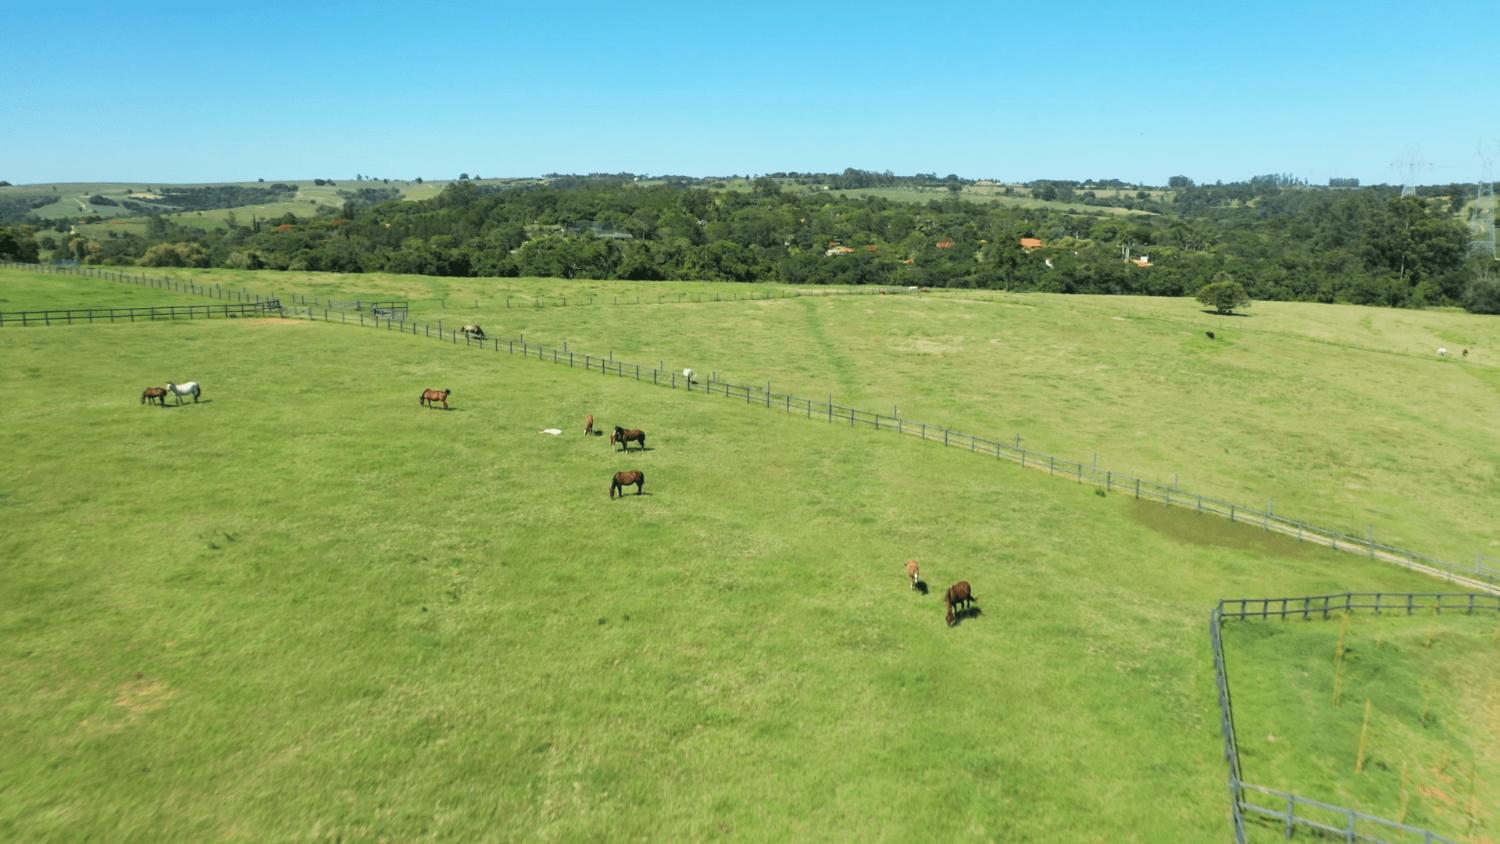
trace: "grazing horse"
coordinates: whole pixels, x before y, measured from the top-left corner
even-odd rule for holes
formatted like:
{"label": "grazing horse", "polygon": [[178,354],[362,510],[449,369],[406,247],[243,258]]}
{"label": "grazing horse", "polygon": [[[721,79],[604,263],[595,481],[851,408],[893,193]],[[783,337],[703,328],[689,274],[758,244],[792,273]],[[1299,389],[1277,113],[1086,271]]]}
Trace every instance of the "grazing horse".
{"label": "grazing horse", "polygon": [[1205,332],[1206,336],[1211,340],[1216,339],[1216,334],[1210,330]]}
{"label": "grazing horse", "polygon": [[165,399],[167,392],[165,388],[157,386],[146,387],[141,396],[141,404],[152,402],[159,403],[160,406],[165,407]]}
{"label": "grazing horse", "polygon": [[913,590],[918,589],[918,584],[920,580],[920,567],[915,559],[906,561],[905,568],[912,585]]}
{"label": "grazing horse", "polygon": [[451,394],[451,389],[445,389],[439,390],[433,389],[424,389],[419,400],[419,404],[430,407],[435,406],[435,402],[441,402],[445,410],[448,409],[447,399]]}
{"label": "grazing horse", "polygon": [[690,368],[686,368],[681,372],[687,384],[690,389],[695,383],[695,372]]}
{"label": "grazing horse", "polygon": [[1445,347],[1441,347],[1437,349],[1437,355],[1441,357],[1448,357],[1448,351]]}
{"label": "grazing horse", "polygon": [[610,499],[614,499],[617,492],[622,499],[624,495],[623,488],[633,484],[637,486],[637,494],[642,495],[645,476],[643,472],[636,470],[616,472],[613,477],[610,492]]}
{"label": "grazing horse", "polygon": [[945,603],[947,608],[946,619],[948,626],[955,626],[957,619],[955,607],[962,609],[977,601],[972,594],[971,586],[968,581],[959,581],[949,587],[945,594]]}
{"label": "grazing horse", "polygon": [[646,435],[644,431],[636,429],[626,430],[619,426],[615,426],[614,431],[610,439],[611,444],[619,443],[622,450],[628,450],[628,443],[632,441],[638,441],[642,450],[646,448]]}
{"label": "grazing horse", "polygon": [[586,418],[585,432],[585,436],[591,436],[593,433],[595,420],[593,414],[588,414]]}
{"label": "grazing horse", "polygon": [[182,405],[182,396],[191,395],[195,404],[198,402],[202,392],[200,386],[197,382],[191,381],[182,384],[178,384],[171,382],[167,382],[166,389],[175,395],[177,405]]}
{"label": "grazing horse", "polygon": [[478,325],[470,324],[461,327],[460,332],[469,336],[475,339],[482,340],[486,338],[485,331]]}
{"label": "grazing horse", "polygon": [[1462,357],[1466,359],[1469,355],[1469,350],[1467,349],[1463,349],[1462,353]]}

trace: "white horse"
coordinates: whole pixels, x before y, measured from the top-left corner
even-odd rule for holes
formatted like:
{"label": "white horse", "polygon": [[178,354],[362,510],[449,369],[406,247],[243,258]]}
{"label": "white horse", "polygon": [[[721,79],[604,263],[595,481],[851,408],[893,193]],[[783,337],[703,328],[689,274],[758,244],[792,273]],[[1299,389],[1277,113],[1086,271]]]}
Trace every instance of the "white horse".
{"label": "white horse", "polygon": [[690,368],[685,368],[682,373],[683,376],[686,380],[689,387],[693,386],[694,382],[694,371]]}
{"label": "white horse", "polygon": [[172,392],[176,398],[176,404],[181,406],[183,396],[192,395],[194,403],[198,402],[202,392],[200,385],[195,380],[181,384],[168,382],[166,386],[168,390]]}
{"label": "white horse", "polygon": [[1441,347],[1437,349],[1437,355],[1441,357],[1448,357],[1448,351],[1445,347]]}

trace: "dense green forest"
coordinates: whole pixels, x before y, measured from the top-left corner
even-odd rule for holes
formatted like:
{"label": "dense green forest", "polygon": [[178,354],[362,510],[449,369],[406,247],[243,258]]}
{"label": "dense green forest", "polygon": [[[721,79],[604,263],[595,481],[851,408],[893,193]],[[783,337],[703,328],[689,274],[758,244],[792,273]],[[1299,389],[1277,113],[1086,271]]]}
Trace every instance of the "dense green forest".
{"label": "dense green forest", "polygon": [[[1469,233],[1457,213],[1466,199],[1463,187],[1427,188],[1413,198],[1388,187],[1313,188],[1288,177],[1266,176],[1232,184],[1198,185],[1174,176],[1169,191],[1134,191],[1117,182],[1040,182],[1029,185],[1031,196],[1076,203],[1068,209],[973,201],[958,195],[972,181],[923,173],[909,178],[847,169],[842,175],[774,174],[737,191],[684,178],[642,181],[626,176],[553,177],[545,183],[500,187],[457,181],[432,200],[396,201],[394,190],[343,191],[345,205],[337,215],[236,222],[215,230],[184,226],[153,214],[145,237],[121,232],[97,240],[72,235],[67,225],[0,229],[0,256],[34,261],[40,254],[102,264],[185,265],[351,272],[379,271],[457,276],[532,276],[670,280],[687,279],[998,288],[1082,293],[1193,294],[1218,273],[1228,273],[1256,298],[1409,306],[1468,304],[1480,311],[1495,297],[1481,261],[1469,258]],[[836,193],[835,189],[905,187],[928,188],[932,198],[924,203]],[[1089,208],[1094,203],[1146,211],[1128,215]]]}

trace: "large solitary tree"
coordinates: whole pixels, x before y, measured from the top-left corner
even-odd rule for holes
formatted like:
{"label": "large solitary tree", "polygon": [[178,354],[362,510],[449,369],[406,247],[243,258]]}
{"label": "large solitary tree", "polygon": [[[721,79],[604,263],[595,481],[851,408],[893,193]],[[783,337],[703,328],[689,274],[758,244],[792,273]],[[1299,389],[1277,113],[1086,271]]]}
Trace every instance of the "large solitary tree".
{"label": "large solitary tree", "polygon": [[1241,284],[1233,279],[1229,273],[1221,271],[1215,274],[1210,282],[1202,287],[1197,294],[1197,299],[1200,303],[1213,308],[1219,314],[1231,314],[1235,308],[1247,306],[1250,300],[1247,292]]}

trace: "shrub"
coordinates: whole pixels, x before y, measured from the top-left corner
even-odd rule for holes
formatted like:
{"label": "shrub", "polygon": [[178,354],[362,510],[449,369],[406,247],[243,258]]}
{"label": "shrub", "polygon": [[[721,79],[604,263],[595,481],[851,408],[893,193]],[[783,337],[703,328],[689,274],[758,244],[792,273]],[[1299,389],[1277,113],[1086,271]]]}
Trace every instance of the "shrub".
{"label": "shrub", "polygon": [[1473,313],[1486,314],[1500,314],[1500,278],[1490,277],[1480,277],[1471,281],[1466,290],[1464,300],[1464,305],[1467,310]]}

